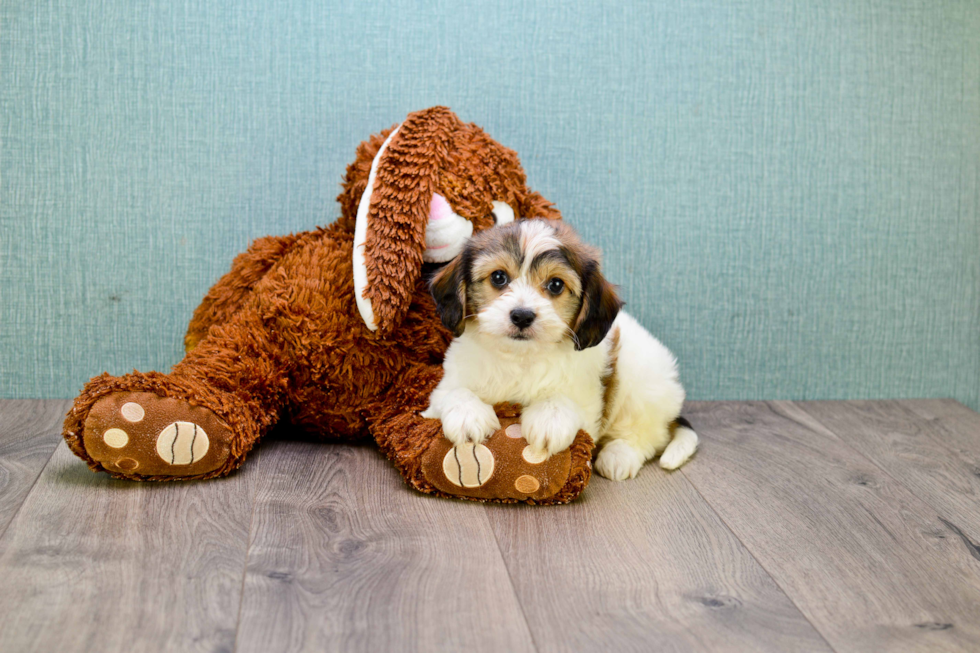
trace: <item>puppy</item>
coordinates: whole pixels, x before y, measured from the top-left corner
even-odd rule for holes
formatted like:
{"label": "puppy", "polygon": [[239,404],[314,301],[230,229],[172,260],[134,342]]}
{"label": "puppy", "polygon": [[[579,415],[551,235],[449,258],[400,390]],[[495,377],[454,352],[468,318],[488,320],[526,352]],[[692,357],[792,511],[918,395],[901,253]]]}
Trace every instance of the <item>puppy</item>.
{"label": "puppy", "polygon": [[660,466],[672,470],[685,463],[697,448],[698,436],[679,413],[685,397],[672,353],[621,309],[622,302],[601,274],[598,253],[583,243],[563,221],[522,220],[480,232],[468,241],[460,255],[433,277],[431,291],[443,322],[455,335],[444,360],[444,377],[430,397],[430,407],[421,415],[441,420],[445,436],[455,444],[482,441],[500,427],[493,405],[504,401],[522,404],[521,430],[530,445],[550,456],[569,447],[580,428],[591,434],[601,448],[595,463],[596,472],[615,481],[635,477],[643,464],[660,453]]}

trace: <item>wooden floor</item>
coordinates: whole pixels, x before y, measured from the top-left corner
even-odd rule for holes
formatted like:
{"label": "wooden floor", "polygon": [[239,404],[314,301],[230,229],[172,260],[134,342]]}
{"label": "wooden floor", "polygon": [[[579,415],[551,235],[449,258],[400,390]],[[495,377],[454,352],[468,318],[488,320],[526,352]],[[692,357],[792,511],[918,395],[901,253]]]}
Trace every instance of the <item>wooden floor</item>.
{"label": "wooden floor", "polygon": [[693,403],[685,411],[703,438],[701,452],[681,471],[669,474],[650,464],[632,481],[616,483],[597,477],[574,505],[547,508],[474,504],[424,496],[409,490],[374,448],[269,439],[232,477],[216,481],[160,484],[121,482],[89,471],[60,441],[60,424],[68,401],[0,401],[0,651],[505,651],[828,651],[980,651],[980,416],[953,401]]}

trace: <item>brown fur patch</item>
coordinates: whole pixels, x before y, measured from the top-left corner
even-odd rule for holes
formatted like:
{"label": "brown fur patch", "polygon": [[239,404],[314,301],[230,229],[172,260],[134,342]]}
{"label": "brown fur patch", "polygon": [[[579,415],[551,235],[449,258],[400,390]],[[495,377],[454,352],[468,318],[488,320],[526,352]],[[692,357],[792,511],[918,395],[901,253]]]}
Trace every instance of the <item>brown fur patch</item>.
{"label": "brown fur patch", "polygon": [[602,419],[601,423],[605,426],[609,416],[610,405],[612,398],[615,394],[619,383],[617,372],[618,359],[620,352],[620,332],[619,327],[616,327],[609,336],[610,341],[609,358],[608,368],[600,380],[603,388],[603,402]]}

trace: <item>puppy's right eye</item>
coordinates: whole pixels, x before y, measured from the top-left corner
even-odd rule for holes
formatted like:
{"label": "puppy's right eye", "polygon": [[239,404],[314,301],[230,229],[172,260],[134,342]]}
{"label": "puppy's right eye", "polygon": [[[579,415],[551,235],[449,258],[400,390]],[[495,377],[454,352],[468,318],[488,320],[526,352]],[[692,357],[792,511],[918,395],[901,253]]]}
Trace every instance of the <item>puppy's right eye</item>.
{"label": "puppy's right eye", "polygon": [[497,270],[492,272],[490,276],[490,280],[492,285],[497,288],[502,288],[508,284],[509,278],[507,274],[502,270]]}

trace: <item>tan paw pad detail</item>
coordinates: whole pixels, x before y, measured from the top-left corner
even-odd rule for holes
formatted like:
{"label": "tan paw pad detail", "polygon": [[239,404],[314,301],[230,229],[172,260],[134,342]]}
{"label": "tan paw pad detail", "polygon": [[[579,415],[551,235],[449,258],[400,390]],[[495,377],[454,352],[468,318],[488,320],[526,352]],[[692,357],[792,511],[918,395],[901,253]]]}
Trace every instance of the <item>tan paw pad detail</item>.
{"label": "tan paw pad detail", "polygon": [[539,489],[540,485],[539,481],[534,477],[527,475],[522,475],[516,479],[514,485],[516,490],[525,494],[531,494]]}
{"label": "tan paw pad detail", "polygon": [[491,479],[494,469],[494,456],[487,447],[481,444],[466,443],[452,448],[448,451],[443,460],[443,471],[447,479],[457,486],[469,488],[481,486]]}
{"label": "tan paw pad detail", "polygon": [[127,421],[135,423],[140,421],[145,417],[145,412],[143,408],[140,404],[133,402],[128,402],[121,407],[120,412]]}
{"label": "tan paw pad detail", "polygon": [[109,428],[103,435],[103,439],[106,444],[111,447],[117,449],[125,447],[129,440],[128,434],[123,430],[119,428]]}
{"label": "tan paw pad detail", "polygon": [[200,460],[206,455],[209,447],[209,440],[203,428],[194,423],[181,421],[170,424],[161,431],[157,439],[156,448],[158,456],[170,465],[188,465]]}
{"label": "tan paw pad detail", "polygon": [[529,445],[523,449],[522,454],[523,459],[531,464],[539,464],[548,459],[548,455],[546,451],[536,449]]}
{"label": "tan paw pad detail", "polygon": [[504,432],[507,437],[517,439],[522,437],[521,425],[518,422],[507,427]]}

